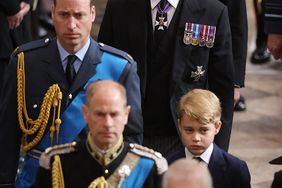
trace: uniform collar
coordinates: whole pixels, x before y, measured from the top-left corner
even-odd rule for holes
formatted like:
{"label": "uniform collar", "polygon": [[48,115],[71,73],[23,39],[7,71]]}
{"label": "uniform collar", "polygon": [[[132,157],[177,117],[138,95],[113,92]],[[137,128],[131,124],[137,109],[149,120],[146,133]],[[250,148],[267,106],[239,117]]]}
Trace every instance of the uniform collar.
{"label": "uniform collar", "polygon": [[121,136],[116,145],[106,151],[99,149],[96,145],[92,140],[90,134],[88,134],[86,145],[88,151],[96,161],[100,163],[101,165],[105,166],[109,164],[115,159],[117,158],[122,151],[124,147],[123,137]]}
{"label": "uniform collar", "polygon": [[[161,0],[150,0],[151,7],[152,11],[158,4]],[[168,0],[169,3],[176,9],[179,2],[179,0]]]}
{"label": "uniform collar", "polygon": [[194,156],[185,146],[185,154],[186,158],[192,159],[194,157],[200,157],[206,164],[210,164],[209,163],[213,150],[214,147],[213,142],[200,156]]}
{"label": "uniform collar", "polygon": [[[82,62],[90,45],[90,38],[89,38],[84,46],[78,51],[74,54],[73,53],[72,55],[76,55],[77,58]],[[68,55],[71,55],[71,54],[70,54],[63,48],[58,39],[57,40],[57,44],[60,56],[62,62],[66,59]]]}

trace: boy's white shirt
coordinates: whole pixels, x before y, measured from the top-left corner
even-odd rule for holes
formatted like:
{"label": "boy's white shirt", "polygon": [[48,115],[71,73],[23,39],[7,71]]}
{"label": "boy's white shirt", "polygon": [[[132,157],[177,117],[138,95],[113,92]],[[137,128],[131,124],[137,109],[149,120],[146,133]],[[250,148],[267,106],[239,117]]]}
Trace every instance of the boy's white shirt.
{"label": "boy's white shirt", "polygon": [[207,149],[199,156],[194,156],[185,146],[185,154],[186,158],[191,159],[194,157],[200,157],[206,164],[210,164],[209,163],[213,150],[214,146],[212,142]]}

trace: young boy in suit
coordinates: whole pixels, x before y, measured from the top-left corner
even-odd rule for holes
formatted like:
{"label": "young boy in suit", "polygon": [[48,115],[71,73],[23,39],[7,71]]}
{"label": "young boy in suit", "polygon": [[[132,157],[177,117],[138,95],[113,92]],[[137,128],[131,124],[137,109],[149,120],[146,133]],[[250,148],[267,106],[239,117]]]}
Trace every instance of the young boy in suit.
{"label": "young boy in suit", "polygon": [[183,143],[185,147],[175,152],[168,155],[167,157],[169,164],[180,158],[193,158],[200,161],[202,163],[206,163],[212,176],[214,188],[250,188],[250,174],[246,163],[245,162],[226,152],[219,148],[214,142],[214,138],[220,130],[222,124],[220,120],[221,116],[221,108],[219,99],[211,91],[200,89],[194,89],[183,96],[180,100],[178,112],[179,113],[178,126],[179,132]]}

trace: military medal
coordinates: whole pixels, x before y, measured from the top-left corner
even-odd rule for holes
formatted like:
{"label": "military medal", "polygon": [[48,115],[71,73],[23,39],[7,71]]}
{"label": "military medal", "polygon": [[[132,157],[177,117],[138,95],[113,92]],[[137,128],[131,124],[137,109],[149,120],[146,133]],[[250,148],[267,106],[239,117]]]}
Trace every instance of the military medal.
{"label": "military medal", "polygon": [[185,29],[183,39],[184,44],[188,45],[191,44],[192,40],[192,30],[191,23],[187,23],[186,21],[185,25]]}
{"label": "military medal", "polygon": [[198,38],[200,26],[199,24],[194,24],[193,31],[192,41],[192,45],[196,46],[197,45],[199,44]]}
{"label": "military medal", "polygon": [[197,66],[197,70],[195,71],[191,71],[191,78],[193,78],[195,79],[192,81],[197,82],[201,79],[199,78],[204,75],[205,71],[206,70],[202,70],[203,66]]}
{"label": "military medal", "polygon": [[201,29],[199,42],[199,46],[204,47],[206,44],[206,31],[207,25],[201,25]]}
{"label": "military medal", "polygon": [[160,4],[160,2],[157,6],[157,10],[160,15],[159,18],[158,16],[155,22],[155,27],[157,27],[157,30],[165,30],[168,26],[167,16],[166,15],[169,10],[171,7],[170,3],[167,3],[162,11],[162,8],[161,10]]}
{"label": "military medal", "polygon": [[212,48],[214,44],[216,29],[216,27],[214,26],[208,26],[210,27],[209,32],[210,33],[207,33],[208,38],[207,36],[206,46],[209,48]]}

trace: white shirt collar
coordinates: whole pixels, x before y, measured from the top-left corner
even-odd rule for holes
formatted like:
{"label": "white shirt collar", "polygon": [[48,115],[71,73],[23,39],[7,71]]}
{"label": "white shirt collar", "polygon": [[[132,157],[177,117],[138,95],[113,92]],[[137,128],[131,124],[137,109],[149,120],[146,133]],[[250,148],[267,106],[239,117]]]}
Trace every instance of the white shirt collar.
{"label": "white shirt collar", "polygon": [[[213,150],[213,146],[214,148],[213,142],[200,156],[196,156],[198,157],[202,157],[201,158],[206,164],[210,164],[209,163]],[[185,146],[185,154],[186,158],[192,159],[194,156]]]}
{"label": "white shirt collar", "polygon": [[[151,9],[153,10],[158,4],[161,0],[150,0],[151,4]],[[179,0],[168,0],[169,3],[176,9],[179,2]]]}

